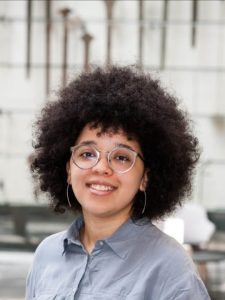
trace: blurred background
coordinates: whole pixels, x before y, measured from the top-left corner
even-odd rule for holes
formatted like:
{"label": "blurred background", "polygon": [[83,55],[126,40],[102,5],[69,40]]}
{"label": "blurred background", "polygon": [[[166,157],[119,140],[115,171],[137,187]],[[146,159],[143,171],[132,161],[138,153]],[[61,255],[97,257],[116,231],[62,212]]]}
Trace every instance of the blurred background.
{"label": "blurred background", "polygon": [[0,300],[24,299],[24,288],[26,275],[31,263],[34,249],[43,238],[52,233],[65,229],[75,216],[70,215],[54,215],[48,208],[48,202],[45,195],[40,195],[34,190],[29,171],[29,156],[32,151],[32,124],[46,101],[54,101],[57,91],[84,70],[88,71],[94,66],[115,63],[121,65],[135,65],[142,70],[151,72],[152,76],[161,80],[167,89],[181,99],[183,108],[189,112],[193,121],[193,127],[202,147],[202,156],[196,172],[193,193],[189,204],[178,210],[175,215],[157,225],[180,241],[191,255],[213,300],[225,300],[225,0],[98,0],[84,1],[72,0],[68,1],[54,0],[1,0],[0,5],[0,187]]}

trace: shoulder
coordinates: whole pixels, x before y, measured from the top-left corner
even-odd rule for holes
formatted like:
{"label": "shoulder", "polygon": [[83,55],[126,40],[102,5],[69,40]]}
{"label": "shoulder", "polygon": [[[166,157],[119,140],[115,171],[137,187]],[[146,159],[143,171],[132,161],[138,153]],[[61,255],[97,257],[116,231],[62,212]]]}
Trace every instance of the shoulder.
{"label": "shoulder", "polygon": [[35,252],[35,259],[39,259],[43,257],[44,259],[44,257],[48,258],[48,256],[61,255],[62,255],[63,251],[63,244],[64,240],[66,237],[66,231],[61,231],[63,232],[56,233],[51,235],[47,237],[40,243]]}
{"label": "shoulder", "polygon": [[[145,249],[143,257],[145,263],[144,265],[147,273],[149,271],[151,282],[157,279],[153,278],[160,278],[155,285],[169,298],[178,300],[193,299],[209,299],[208,294],[205,287],[196,271],[196,268],[191,258],[181,244],[171,237],[167,235],[155,226],[150,223],[143,228],[143,235],[138,238]],[[139,243],[138,247],[140,247]]]}
{"label": "shoulder", "polygon": [[63,242],[66,235],[66,231],[64,231],[49,236],[44,239],[39,245],[36,250],[34,254],[33,261],[32,265],[27,277],[26,288],[26,299],[30,299],[34,297],[37,283],[40,278],[40,274],[42,274],[47,265],[52,264],[59,260],[59,256],[62,256],[63,250]]}
{"label": "shoulder", "polygon": [[153,224],[149,222],[143,226],[143,231],[142,229],[143,234],[140,238],[146,245],[152,248],[157,250],[157,251],[161,249],[168,249],[167,253],[172,255],[173,253],[178,251],[179,252],[186,253],[182,245],[179,243],[173,238],[162,231],[157,227]]}
{"label": "shoulder", "polygon": [[35,251],[33,259],[31,271],[32,271],[32,275],[34,278],[35,273],[37,273],[41,270],[43,270],[46,266],[47,265],[54,263],[59,260],[63,253],[64,247],[63,248],[63,243],[65,236],[65,231],[64,231],[49,236],[44,239],[39,245]]}
{"label": "shoulder", "polygon": [[146,223],[141,230],[142,234],[139,234],[138,238],[138,242],[136,246],[137,248],[141,244],[144,249],[145,257],[144,259],[154,261],[154,264],[158,264],[162,269],[167,268],[171,273],[177,270],[177,272],[181,273],[188,270],[194,270],[195,268],[191,258],[187,253],[181,244],[180,244],[173,238],[169,236],[163,232],[154,225],[150,223]]}

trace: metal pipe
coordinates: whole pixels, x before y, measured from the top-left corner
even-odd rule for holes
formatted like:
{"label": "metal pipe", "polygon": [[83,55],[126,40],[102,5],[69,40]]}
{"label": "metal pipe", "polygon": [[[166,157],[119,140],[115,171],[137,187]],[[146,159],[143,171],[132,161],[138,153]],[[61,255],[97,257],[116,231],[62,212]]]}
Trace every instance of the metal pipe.
{"label": "metal pipe", "polygon": [[167,32],[167,28],[168,10],[168,0],[164,0],[163,3],[163,20],[161,36],[161,49],[160,64],[160,68],[162,71],[165,67],[166,59],[166,44]]}
{"label": "metal pipe", "polygon": [[32,0],[27,0],[27,29],[26,46],[27,51],[26,56],[26,75],[28,79],[30,77],[31,61],[31,35],[32,17]]}
{"label": "metal pipe", "polygon": [[197,0],[193,0],[192,3],[192,26],[191,43],[191,44],[193,48],[196,44],[196,32],[197,30],[196,25],[198,10],[198,2]]}
{"label": "metal pipe", "polygon": [[115,1],[116,0],[104,0],[106,6],[107,16],[107,40],[106,47],[107,51],[106,58],[106,64],[108,67],[111,63],[111,51],[112,29],[113,11],[113,5]]}
{"label": "metal pipe", "polygon": [[84,67],[83,67],[85,71],[85,72],[89,72],[90,70],[89,58],[90,52],[90,42],[93,40],[93,36],[86,32],[85,31],[82,37],[82,39],[84,43]]}
{"label": "metal pipe", "polygon": [[71,11],[69,8],[64,8],[60,10],[60,12],[63,18],[63,54],[63,62],[62,67],[63,71],[62,80],[62,86],[64,87],[66,86],[67,78],[67,65],[68,47],[68,25],[67,27],[68,20],[68,16]]}
{"label": "metal pipe", "polygon": [[143,0],[139,0],[139,45],[138,49],[139,51],[139,62],[138,64],[140,69],[144,68],[143,67],[143,39],[144,27],[143,22],[144,2]]}
{"label": "metal pipe", "polygon": [[50,40],[51,22],[51,0],[46,0],[46,37],[46,85],[45,87],[46,91],[46,95],[50,94],[49,93],[50,85]]}

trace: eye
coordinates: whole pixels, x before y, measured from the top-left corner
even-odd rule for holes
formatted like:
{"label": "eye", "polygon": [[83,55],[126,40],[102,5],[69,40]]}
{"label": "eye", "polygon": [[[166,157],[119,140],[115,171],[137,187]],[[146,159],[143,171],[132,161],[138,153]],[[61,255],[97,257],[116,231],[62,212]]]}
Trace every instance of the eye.
{"label": "eye", "polygon": [[80,155],[80,157],[85,159],[94,158],[96,157],[96,153],[92,151],[87,151],[80,153],[79,157]]}
{"label": "eye", "polygon": [[122,163],[129,162],[130,161],[129,157],[123,155],[119,155],[114,158],[115,159],[119,161],[120,162],[124,162]]}
{"label": "eye", "polygon": [[97,156],[97,154],[95,150],[91,148],[83,147],[81,147],[77,149],[75,153],[75,157],[80,160],[86,160],[90,159],[98,157]]}
{"label": "eye", "polygon": [[84,157],[88,157],[86,158],[91,157],[95,156],[95,154],[91,152],[86,152],[88,151],[81,153],[80,156]]}
{"label": "eye", "polygon": [[111,160],[115,162],[113,163],[120,164],[128,164],[133,161],[132,157],[132,153],[129,150],[125,149],[117,149],[111,153]]}

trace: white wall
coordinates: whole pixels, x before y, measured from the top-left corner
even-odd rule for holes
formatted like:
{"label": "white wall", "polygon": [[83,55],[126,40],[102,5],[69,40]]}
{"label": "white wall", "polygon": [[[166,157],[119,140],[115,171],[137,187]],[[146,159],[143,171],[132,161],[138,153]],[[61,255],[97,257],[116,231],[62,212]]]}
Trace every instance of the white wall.
{"label": "white wall", "polygon": [[[26,77],[25,65],[26,59],[26,9],[27,1],[22,0],[0,1],[0,108],[3,112],[0,116],[0,179],[4,184],[4,188],[0,190],[0,203],[34,203],[30,178],[27,162],[27,157],[31,150],[31,125],[37,112],[47,99],[54,99],[54,91],[60,87],[62,75],[62,58],[63,40],[62,19],[59,14],[59,10],[64,7],[72,8],[69,25],[68,79],[73,78],[83,68],[83,52],[84,46],[81,38],[82,32],[75,22],[77,17],[83,20],[88,31],[94,38],[91,44],[90,58],[92,64],[104,65],[106,58],[106,11],[103,0],[93,1],[52,1],[52,9],[53,23],[51,29],[51,94],[47,97],[45,91],[45,1],[33,1],[32,41],[31,56],[32,66],[30,78]],[[144,21],[143,60],[144,68],[151,71],[153,75],[162,79],[164,85],[182,99],[184,107],[192,114],[195,124],[195,129],[203,148],[202,159],[195,182],[195,190],[192,198],[210,208],[225,207],[225,64],[225,2],[218,0],[199,1],[196,43],[195,47],[191,46],[191,23],[192,0],[169,1],[166,47],[166,61],[164,70],[160,70],[163,1],[144,1]],[[138,1],[118,0],[114,3],[113,12],[114,20],[112,38],[112,61],[121,64],[133,64],[138,62]]]}

